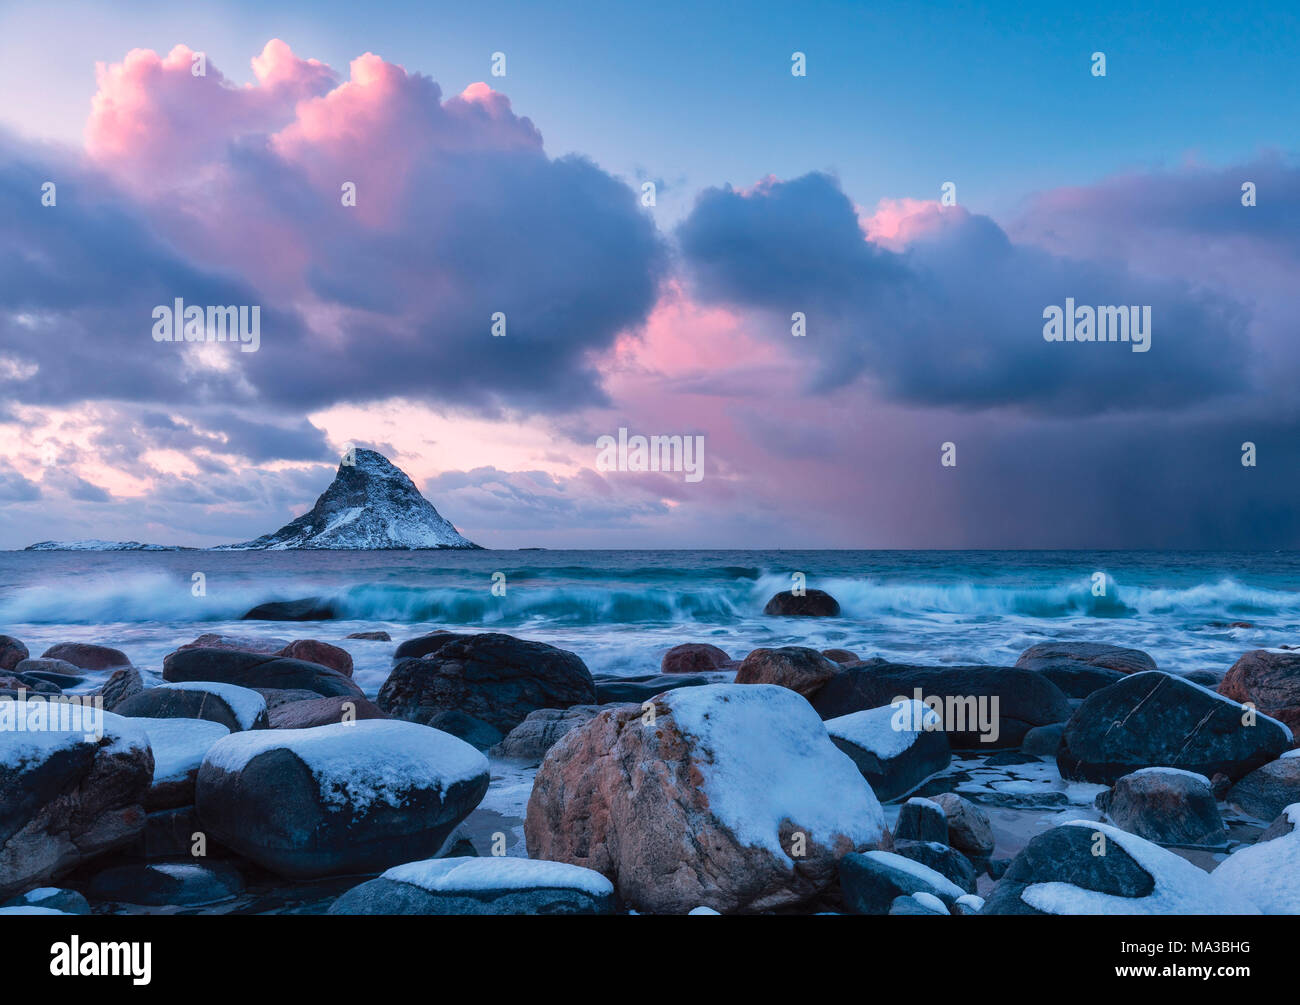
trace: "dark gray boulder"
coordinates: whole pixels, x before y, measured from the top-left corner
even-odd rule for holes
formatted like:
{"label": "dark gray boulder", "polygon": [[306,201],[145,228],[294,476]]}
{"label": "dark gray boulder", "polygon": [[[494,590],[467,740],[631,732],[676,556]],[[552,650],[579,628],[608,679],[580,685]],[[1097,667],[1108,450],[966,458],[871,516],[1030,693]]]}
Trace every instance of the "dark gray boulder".
{"label": "dark gray boulder", "polygon": [[596,702],[596,687],[582,659],[570,652],[542,643],[523,640],[498,632],[450,637],[436,649],[419,658],[399,661],[378,693],[376,703],[389,714],[408,721],[426,723],[439,712],[458,710],[488,723],[506,734],[537,708],[560,708]]}
{"label": "dark gray boulder", "polygon": [[914,841],[947,843],[948,827],[945,811],[939,804],[926,798],[911,798],[901,806],[893,833],[895,841],[910,840]]}
{"label": "dark gray boulder", "polygon": [[1273,820],[1289,806],[1300,802],[1300,752],[1289,752],[1281,757],[1261,766],[1243,777],[1228,791],[1225,800],[1246,813],[1263,820]]}
{"label": "dark gray boulder", "polygon": [[613,677],[605,676],[594,678],[595,690],[595,704],[604,705],[619,703],[630,703],[641,704],[659,694],[676,688],[699,686],[717,683],[716,679],[701,675],[670,674],[666,675],[645,675],[633,677]]}
{"label": "dark gray boulder", "polygon": [[1220,771],[1235,779],[1279,756],[1292,745],[1288,728],[1262,714],[1254,717],[1252,726],[1242,721],[1251,718],[1239,704],[1178,677],[1160,671],[1133,674],[1085,699],[1066,725],[1056,759],[1063,778],[1110,784],[1141,768],[1159,766],[1181,768],[1210,778]]}
{"label": "dark gray boulder", "polygon": [[146,906],[195,906],[217,903],[237,896],[244,891],[244,881],[238,870],[228,862],[199,863],[193,860],[172,862],[158,862],[115,866],[97,873],[90,881],[88,893],[92,900]]}
{"label": "dark gray boulder", "polygon": [[190,648],[175,651],[164,658],[163,677],[168,682],[214,682],[232,684],[257,690],[303,690],[322,697],[343,696],[365,698],[362,690],[346,675],[336,670],[302,660],[228,649],[204,648]]}
{"label": "dark gray boulder", "polygon": [[838,601],[828,593],[817,589],[808,589],[799,595],[787,590],[776,594],[766,603],[763,614],[771,616],[828,617],[840,616],[841,610]]}
{"label": "dark gray boulder", "polygon": [[429,719],[427,726],[448,733],[461,739],[480,750],[485,751],[502,741],[504,737],[501,731],[488,723],[458,710],[451,710],[438,713]]}
{"label": "dark gray boulder", "polygon": [[333,620],[338,617],[337,606],[331,601],[317,597],[311,597],[292,600],[267,602],[256,606],[243,615],[241,620],[286,621],[318,621]]}
{"label": "dark gray boulder", "polygon": [[[913,699],[918,691],[925,699],[936,698],[943,703],[943,726],[953,749],[992,749],[1018,746],[1026,732],[1033,727],[1068,720],[1071,711],[1065,695],[1041,674],[1021,668],[986,666],[920,666],[875,661],[845,666],[810,700],[824,720],[890,704],[900,699]],[[986,733],[982,719],[992,727]],[[995,717],[993,698],[997,700]]]}
{"label": "dark gray boulder", "polygon": [[531,713],[489,752],[498,757],[540,761],[554,744],[571,730],[586,724],[603,709],[597,705],[578,705],[563,709],[540,709]]}

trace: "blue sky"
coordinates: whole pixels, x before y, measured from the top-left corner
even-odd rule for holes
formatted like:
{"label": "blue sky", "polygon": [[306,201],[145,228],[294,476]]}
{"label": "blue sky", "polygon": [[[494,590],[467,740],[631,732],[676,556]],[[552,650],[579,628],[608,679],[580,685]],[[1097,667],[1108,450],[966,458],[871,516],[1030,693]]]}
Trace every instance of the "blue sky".
{"label": "blue sky", "polygon": [[[516,112],[537,122],[553,155],[577,150],[620,177],[662,180],[666,210],[684,215],[695,192],[710,185],[751,183],[765,173],[791,178],[809,171],[833,171],[856,199],[933,198],[942,181],[955,181],[961,203],[994,214],[1008,211],[1028,191],[1091,182],[1120,171],[1178,164],[1186,157],[1221,165],[1271,145],[1294,147],[1298,127],[1300,7],[1246,3],[1199,9],[1180,3],[1098,4],[654,3],[354,3],[236,1],[219,3],[6,4],[0,14],[0,92],[23,98],[6,104],[3,118],[30,133],[79,138],[94,85],[93,62],[118,60],[134,45],[165,52],[179,42],[204,51],[236,81],[248,81],[247,59],[273,36],[340,69],[364,49],[435,78],[448,94],[485,79],[510,95]],[[507,53],[507,78],[492,80],[487,69],[492,51]],[[808,77],[790,76],[790,54],[797,49],[808,55]],[[1107,53],[1107,78],[1090,76],[1090,54]]]}

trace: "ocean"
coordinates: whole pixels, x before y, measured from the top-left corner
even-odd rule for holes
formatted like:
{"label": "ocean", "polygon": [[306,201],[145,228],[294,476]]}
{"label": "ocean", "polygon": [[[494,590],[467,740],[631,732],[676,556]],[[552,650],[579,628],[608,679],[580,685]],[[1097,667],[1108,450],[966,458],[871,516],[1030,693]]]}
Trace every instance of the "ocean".
{"label": "ocean", "polygon": [[[711,642],[738,659],[755,647],[787,645],[848,648],[861,656],[930,664],[1012,663],[1026,647],[1049,639],[1091,640],[1144,649],[1162,669],[1179,672],[1208,668],[1223,672],[1246,650],[1300,642],[1300,553],[820,551],[488,551],[401,552],[0,552],[0,631],[23,640],[35,657],[57,641],[89,641],[120,648],[157,682],[165,654],[205,632],[292,638],[313,637],[345,646],[354,657],[356,682],[372,697],[389,673],[395,643],[436,628],[505,632],[577,652],[594,674],[638,675],[657,672],[662,652],[683,641]],[[794,572],[839,600],[842,616],[822,619],[766,617],[761,611],[768,597],[791,586]],[[341,615],[338,621],[307,623],[241,621],[240,615],[261,602],[311,596],[331,598]],[[342,641],[349,632],[387,629],[394,642]],[[204,591],[196,596],[195,573],[201,573]]]}

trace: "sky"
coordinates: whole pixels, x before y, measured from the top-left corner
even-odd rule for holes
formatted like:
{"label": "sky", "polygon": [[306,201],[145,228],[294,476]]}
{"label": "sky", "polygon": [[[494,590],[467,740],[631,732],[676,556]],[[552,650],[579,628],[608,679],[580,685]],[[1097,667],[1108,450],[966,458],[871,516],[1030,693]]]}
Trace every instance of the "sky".
{"label": "sky", "polygon": [[[488,547],[671,548],[1131,548],[1288,549],[1300,546],[1300,398],[1300,167],[1297,163],[1300,13],[1284,4],[1199,10],[1182,4],[1110,5],[615,4],[56,3],[0,3],[0,548],[83,537],[203,546],[253,538],[309,509],[349,445],[375,447],[399,464],[461,533]],[[1044,311],[1067,304],[1150,308],[1150,346],[1045,340]],[[258,346],[157,341],[156,309],[183,304],[258,306]],[[604,464],[597,442],[620,431],[702,442],[701,476]]]}

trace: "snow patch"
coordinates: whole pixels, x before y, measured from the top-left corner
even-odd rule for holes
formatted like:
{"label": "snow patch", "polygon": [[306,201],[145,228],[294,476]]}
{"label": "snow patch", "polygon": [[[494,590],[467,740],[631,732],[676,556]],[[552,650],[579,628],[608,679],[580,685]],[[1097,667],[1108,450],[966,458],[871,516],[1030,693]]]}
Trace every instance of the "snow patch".
{"label": "snow patch", "polygon": [[613,895],[613,884],[605,876],[593,870],[562,862],[508,857],[453,857],[412,862],[393,867],[384,872],[381,878],[414,886],[432,893],[483,892],[502,890],[558,889],[575,889],[597,897]]}

